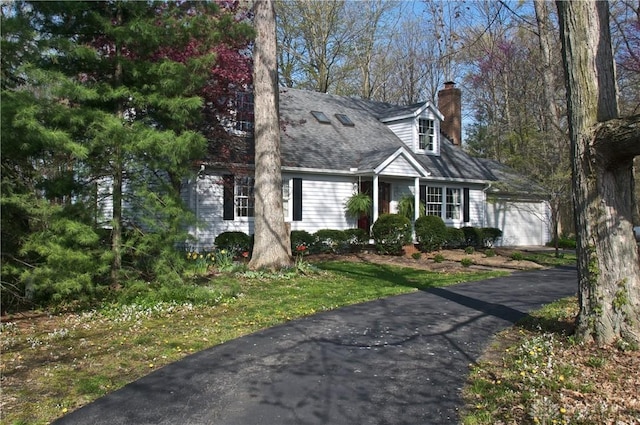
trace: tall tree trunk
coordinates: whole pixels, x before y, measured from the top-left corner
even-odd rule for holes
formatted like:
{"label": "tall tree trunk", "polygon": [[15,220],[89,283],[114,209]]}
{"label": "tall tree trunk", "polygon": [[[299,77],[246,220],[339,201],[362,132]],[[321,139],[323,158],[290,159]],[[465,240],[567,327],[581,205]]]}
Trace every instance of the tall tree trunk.
{"label": "tall tree trunk", "polygon": [[[557,40],[553,32],[549,17],[549,6],[546,0],[534,0],[534,7],[537,25],[540,52],[542,60],[541,69],[543,81],[544,111],[544,119],[543,130],[546,136],[553,141],[550,154],[556,156],[557,160],[555,163],[564,166],[566,137],[561,130],[559,110],[555,102],[556,90],[556,82],[553,59],[553,46],[557,45]],[[550,201],[551,217],[551,226],[555,243],[556,258],[559,254],[558,244],[561,225],[560,220],[561,197],[565,196],[565,191],[559,190],[558,183],[555,182]]]}
{"label": "tall tree trunk", "polygon": [[[122,255],[121,250],[122,246],[123,198],[123,171],[124,166],[123,161],[122,144],[122,140],[115,140],[114,157],[112,173],[112,225],[111,244],[113,257],[111,271],[111,286],[114,290],[120,287],[120,276]],[[123,72],[121,60],[121,50],[120,45],[116,42],[114,81],[116,87],[122,84]],[[116,25],[122,25],[122,12],[121,7],[119,4],[116,15]],[[120,118],[124,118],[124,109],[122,102],[118,102],[116,113]]]}
{"label": "tall tree trunk", "polygon": [[292,262],[289,233],[285,224],[282,199],[282,187],[278,101],[275,11],[273,0],[257,0],[254,6],[254,23],[257,35],[254,53],[255,150],[255,237],[252,258],[248,266],[254,269],[264,268],[271,269],[278,269],[291,266]]}
{"label": "tall tree trunk", "polygon": [[632,193],[633,184],[632,165],[633,156],[640,154],[640,117],[619,121],[614,65],[609,30],[609,14],[607,1],[557,1],[560,22],[566,85],[568,96],[569,126],[572,152],[573,191],[576,221],[580,312],[578,318],[577,336],[583,340],[596,342],[601,345],[623,340],[636,346],[640,343],[640,270],[637,247],[632,231],[633,198]]}

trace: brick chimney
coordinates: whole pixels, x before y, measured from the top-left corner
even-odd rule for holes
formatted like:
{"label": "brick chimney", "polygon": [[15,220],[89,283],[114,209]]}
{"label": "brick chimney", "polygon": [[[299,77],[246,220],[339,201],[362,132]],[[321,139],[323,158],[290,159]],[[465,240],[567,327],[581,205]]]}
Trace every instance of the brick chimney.
{"label": "brick chimney", "polygon": [[441,131],[451,140],[454,145],[459,146],[461,145],[462,130],[461,123],[461,89],[455,88],[455,84],[452,80],[444,83],[444,88],[438,92],[438,108],[444,116],[444,120],[441,124]]}

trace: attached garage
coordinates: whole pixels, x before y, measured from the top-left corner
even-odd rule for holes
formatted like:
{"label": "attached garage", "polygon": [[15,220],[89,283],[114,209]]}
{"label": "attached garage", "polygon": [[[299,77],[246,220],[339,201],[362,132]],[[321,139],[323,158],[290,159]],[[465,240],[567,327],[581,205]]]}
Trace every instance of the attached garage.
{"label": "attached garage", "polygon": [[547,201],[514,199],[490,196],[486,203],[485,222],[487,227],[495,227],[503,230],[503,237],[496,243],[500,246],[542,246],[551,240],[550,229],[550,212]]}

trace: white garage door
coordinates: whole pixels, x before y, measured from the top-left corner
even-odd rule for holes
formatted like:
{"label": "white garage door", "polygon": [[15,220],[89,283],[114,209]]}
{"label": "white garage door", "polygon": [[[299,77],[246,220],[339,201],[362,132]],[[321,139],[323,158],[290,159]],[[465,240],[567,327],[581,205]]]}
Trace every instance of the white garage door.
{"label": "white garage door", "polygon": [[529,246],[527,245],[539,246],[543,245],[550,240],[549,224],[549,211],[548,204],[544,202],[515,201],[502,199],[498,199],[487,202],[485,221],[487,227],[495,227],[501,229],[503,232],[502,240],[498,241],[498,245],[503,246]]}

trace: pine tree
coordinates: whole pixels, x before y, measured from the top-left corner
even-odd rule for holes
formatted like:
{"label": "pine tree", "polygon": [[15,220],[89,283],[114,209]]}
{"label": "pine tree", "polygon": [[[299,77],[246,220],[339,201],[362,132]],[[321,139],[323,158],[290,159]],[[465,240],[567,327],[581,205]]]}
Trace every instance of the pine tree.
{"label": "pine tree", "polygon": [[[25,220],[21,235],[8,235],[12,246],[7,247],[13,258],[12,282],[28,282],[43,293],[66,295],[91,292],[97,283],[108,283],[116,289],[127,279],[148,281],[154,278],[180,280],[180,266],[175,244],[187,238],[185,230],[192,217],[180,200],[181,183],[191,172],[193,161],[203,156],[207,141],[199,131],[207,104],[207,89],[215,86],[221,45],[231,46],[233,37],[239,37],[236,47],[247,44],[252,30],[237,19],[234,10],[222,9],[212,2],[20,2],[3,6],[3,115],[3,223],[10,208]],[[56,274],[67,267],[69,276],[64,288],[56,288]],[[74,258],[79,252],[92,255],[88,258]],[[5,203],[5,193],[16,193]],[[80,265],[94,262],[91,268]],[[7,158],[5,148],[12,152]],[[3,225],[3,254],[5,230]]]}

